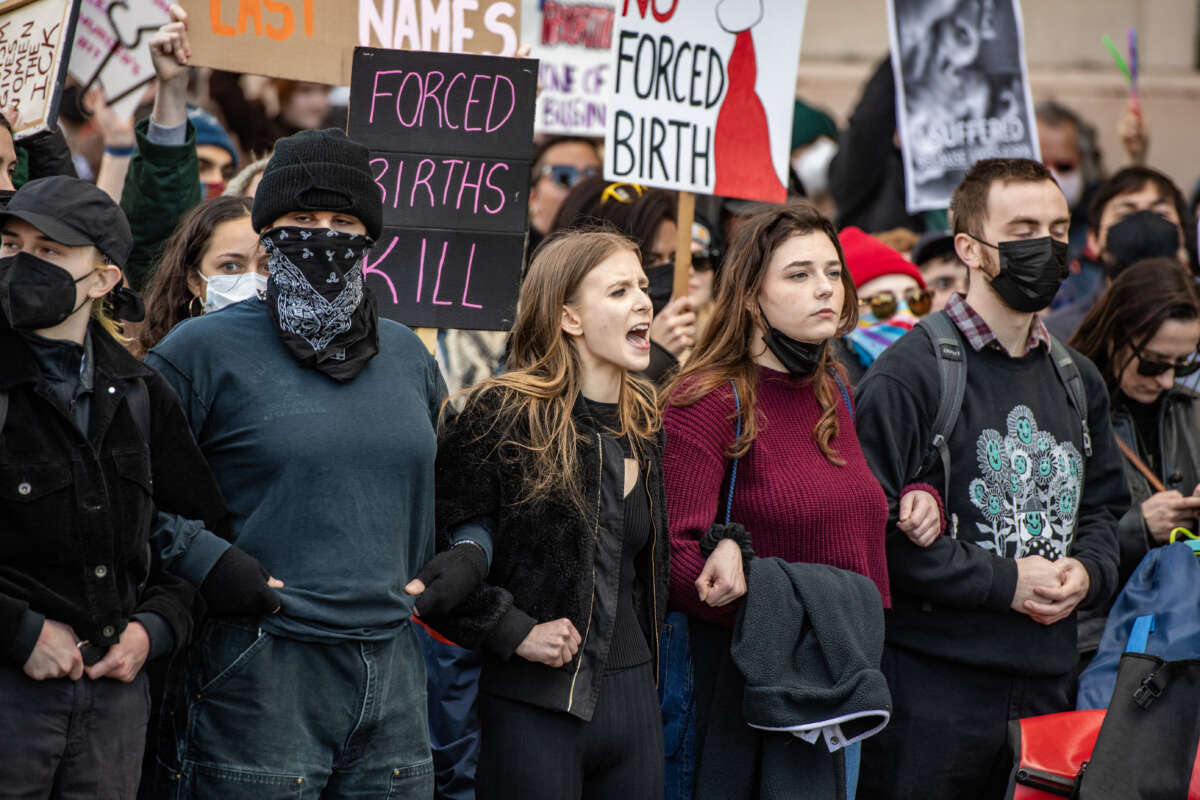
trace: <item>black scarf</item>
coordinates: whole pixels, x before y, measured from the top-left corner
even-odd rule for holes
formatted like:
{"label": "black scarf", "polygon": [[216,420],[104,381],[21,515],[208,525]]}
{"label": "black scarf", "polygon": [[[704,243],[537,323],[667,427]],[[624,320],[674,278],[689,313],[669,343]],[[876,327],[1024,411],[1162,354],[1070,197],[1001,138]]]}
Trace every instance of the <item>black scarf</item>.
{"label": "black scarf", "polygon": [[374,294],[363,285],[363,260],[373,241],[365,235],[341,233],[322,228],[278,227],[266,231],[261,238],[269,257],[270,274],[266,300],[269,312],[282,342],[302,366],[318,370],[339,383],[352,380],[378,351],[378,309]]}

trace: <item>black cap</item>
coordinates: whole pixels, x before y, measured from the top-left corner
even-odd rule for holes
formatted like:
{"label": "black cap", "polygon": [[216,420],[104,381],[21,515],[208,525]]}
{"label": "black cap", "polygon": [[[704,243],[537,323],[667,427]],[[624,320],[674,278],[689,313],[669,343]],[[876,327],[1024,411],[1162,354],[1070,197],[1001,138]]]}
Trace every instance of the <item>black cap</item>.
{"label": "black cap", "polygon": [[0,215],[0,225],[9,218],[20,219],[35,227],[48,238],[67,246],[93,245],[113,264],[124,266],[134,244],[128,221],[118,205],[104,192],[91,183],[75,178],[60,175],[33,180],[23,185],[10,199],[6,208]]}
{"label": "black cap", "polygon": [[914,247],[912,254],[912,262],[919,266],[932,259],[949,255],[956,256],[953,233],[947,230],[929,231],[922,235]]}

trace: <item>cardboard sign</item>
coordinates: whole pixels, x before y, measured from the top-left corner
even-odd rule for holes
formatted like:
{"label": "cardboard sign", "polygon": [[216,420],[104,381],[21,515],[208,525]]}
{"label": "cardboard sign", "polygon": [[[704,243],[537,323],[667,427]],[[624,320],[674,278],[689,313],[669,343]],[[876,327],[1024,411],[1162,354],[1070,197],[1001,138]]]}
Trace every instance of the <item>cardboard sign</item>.
{"label": "cardboard sign", "polygon": [[954,189],[974,162],[988,157],[1017,157],[1041,160],[1024,53],[1023,30],[1018,0],[1001,0],[947,11],[938,0],[888,0],[892,64],[896,86],[897,121],[905,169],[907,210],[911,213],[948,207]]}
{"label": "cardboard sign", "polygon": [[616,16],[616,3],[605,0],[525,0],[521,10],[522,42],[531,46],[531,56],[539,60],[539,81],[541,85],[535,121],[537,133],[603,137],[606,127],[612,40]]}
{"label": "cardboard sign", "polygon": [[317,83],[345,85],[350,84],[353,48],[357,45],[402,49],[513,55],[518,44],[519,10],[516,0],[180,0],[190,17],[189,36],[196,65]]}
{"label": "cardboard sign", "polygon": [[684,10],[679,0],[621,0],[613,39],[611,70],[613,93],[609,106],[605,143],[605,175],[606,179],[736,198],[778,202],[785,200],[795,79],[807,0],[692,0]]}
{"label": "cardboard sign", "polygon": [[13,126],[15,138],[20,139],[55,127],[60,96],[66,73],[80,0],[9,0],[0,4],[0,108],[8,108],[15,104],[19,110],[18,122]]}
{"label": "cardboard sign", "polygon": [[535,60],[360,48],[355,49],[348,128],[350,137],[372,149],[371,166],[382,196],[384,229],[366,263],[367,284],[376,293],[381,314],[411,326],[496,330],[509,329],[513,322],[526,238],[537,68]]}
{"label": "cardboard sign", "polygon": [[170,21],[169,10],[171,0],[82,0],[69,67],[69,74],[86,90],[97,84],[102,88],[106,102],[121,117],[131,117],[146,87],[155,76],[148,42],[158,28]]}

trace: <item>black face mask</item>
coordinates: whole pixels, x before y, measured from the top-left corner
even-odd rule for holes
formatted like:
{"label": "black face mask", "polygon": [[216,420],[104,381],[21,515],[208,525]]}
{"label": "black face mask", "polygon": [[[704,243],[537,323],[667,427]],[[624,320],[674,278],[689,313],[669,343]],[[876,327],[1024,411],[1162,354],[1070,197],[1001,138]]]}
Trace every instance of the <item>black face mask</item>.
{"label": "black face mask", "polygon": [[76,284],[92,274],[76,279],[65,269],[23,251],[13,256],[0,258],[0,307],[15,330],[39,330],[53,327],[61,323],[86,303],[87,297],[76,306]]}
{"label": "black face mask", "polygon": [[0,212],[6,209],[9,201],[15,193],[15,190],[0,190]]}
{"label": "black face mask", "polygon": [[651,300],[653,312],[656,316],[669,302],[674,290],[674,263],[666,263],[649,267],[644,270],[648,280],[648,288],[647,292]]}
{"label": "black face mask", "polygon": [[763,335],[765,345],[776,357],[792,377],[808,378],[814,375],[825,353],[827,341],[815,344],[797,340],[774,328],[760,310],[763,320],[767,323]]}
{"label": "black face mask", "polygon": [[1068,274],[1068,245],[1049,236],[1031,239],[1005,241],[995,245],[972,236],[978,242],[999,251],[1000,273],[989,281],[991,286],[1006,304],[1016,311],[1028,313],[1037,312],[1049,306]]}
{"label": "black face mask", "polygon": [[1109,278],[1114,278],[1125,268],[1142,259],[1160,257],[1176,258],[1179,247],[1179,231],[1177,226],[1162,215],[1149,210],[1142,210],[1126,216],[1108,229],[1104,247],[1104,258],[1106,273]]}

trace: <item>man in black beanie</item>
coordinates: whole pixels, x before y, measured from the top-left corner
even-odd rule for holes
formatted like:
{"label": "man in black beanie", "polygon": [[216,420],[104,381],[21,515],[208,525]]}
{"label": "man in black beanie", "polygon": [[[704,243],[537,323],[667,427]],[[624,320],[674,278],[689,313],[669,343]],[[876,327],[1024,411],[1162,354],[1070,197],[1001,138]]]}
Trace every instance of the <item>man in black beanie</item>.
{"label": "man in black beanie", "polygon": [[433,359],[410,329],[379,317],[374,296],[364,284],[363,261],[382,225],[381,193],[371,177],[368,150],[335,130],[301,132],[278,142],[255,196],[252,220],[270,257],[267,299],[251,299],[178,325],[146,358],[184,398],[185,411],[233,513],[234,542],[287,582],[278,614],[257,619],[210,619],[195,638],[184,676],[187,706],[172,772],[180,798],[256,798],[282,796],[429,798],[434,787],[427,729],[424,661],[410,620],[414,598],[403,588],[432,554],[436,420],[446,390]]}

